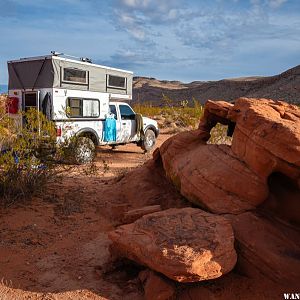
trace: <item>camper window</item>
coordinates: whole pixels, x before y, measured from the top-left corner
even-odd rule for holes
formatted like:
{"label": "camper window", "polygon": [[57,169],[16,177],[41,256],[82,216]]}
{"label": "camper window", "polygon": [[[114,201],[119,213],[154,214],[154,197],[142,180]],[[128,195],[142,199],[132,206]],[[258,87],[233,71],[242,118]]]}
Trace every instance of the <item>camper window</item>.
{"label": "camper window", "polygon": [[68,107],[67,111],[68,117],[73,118],[75,117],[80,118],[95,118],[99,117],[100,113],[100,103],[98,99],[93,99],[73,98],[68,98],[67,101],[67,107]]}
{"label": "camper window", "polygon": [[107,85],[107,86],[111,88],[126,89],[126,78],[124,77],[109,75],[108,74]]}
{"label": "camper window", "polygon": [[88,72],[83,70],[70,68],[63,68],[63,82],[72,83],[88,85]]}

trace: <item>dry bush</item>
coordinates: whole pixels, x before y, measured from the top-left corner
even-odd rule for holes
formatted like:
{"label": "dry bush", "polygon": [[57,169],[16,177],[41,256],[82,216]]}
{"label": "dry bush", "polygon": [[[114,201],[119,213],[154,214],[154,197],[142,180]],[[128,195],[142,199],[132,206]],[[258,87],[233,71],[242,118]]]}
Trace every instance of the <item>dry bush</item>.
{"label": "dry bush", "polygon": [[169,128],[176,132],[181,131],[180,128],[187,128],[192,129],[196,128],[202,115],[204,111],[204,107],[196,100],[194,98],[192,106],[188,106],[188,101],[186,100],[181,101],[179,106],[174,106],[173,103],[174,103],[168,96],[163,96],[163,106],[157,107],[151,105],[141,105],[139,104],[134,106],[134,110],[138,113],[147,116],[151,117],[157,120],[161,128]]}
{"label": "dry bush", "polygon": [[[179,106],[173,106],[174,102],[168,96],[163,96],[163,106],[159,107],[150,105],[135,105],[134,109],[137,113],[141,113],[143,115],[151,117],[157,120],[160,128],[169,129],[164,133],[173,134],[178,133],[178,132],[197,128],[200,120],[204,112],[204,107],[195,99],[193,99],[192,107],[188,105],[191,104],[186,100],[181,101]],[[211,131],[211,137],[207,143],[214,144],[231,144],[232,138],[227,136],[227,126],[221,124],[217,124]]]}
{"label": "dry bush", "polygon": [[219,123],[210,131],[211,136],[208,142],[208,144],[224,144],[231,145],[232,139],[232,137],[227,136],[227,132],[228,126],[223,125]]}
{"label": "dry bush", "polygon": [[35,110],[28,111],[24,116],[18,115],[26,118],[26,125],[19,129],[16,122],[6,114],[5,108],[1,104],[0,119],[0,131],[4,133],[1,137],[0,168],[0,200],[1,204],[8,205],[13,203],[17,200],[27,198],[31,196],[42,189],[49,178],[54,175],[54,165],[53,154],[55,150],[56,136],[56,132],[54,124],[43,115]]}
{"label": "dry bush", "polygon": [[8,142],[14,137],[14,132],[13,134],[12,129],[14,129],[14,127],[11,120],[6,113],[6,106],[7,96],[3,95],[0,95],[0,150],[5,147]]}

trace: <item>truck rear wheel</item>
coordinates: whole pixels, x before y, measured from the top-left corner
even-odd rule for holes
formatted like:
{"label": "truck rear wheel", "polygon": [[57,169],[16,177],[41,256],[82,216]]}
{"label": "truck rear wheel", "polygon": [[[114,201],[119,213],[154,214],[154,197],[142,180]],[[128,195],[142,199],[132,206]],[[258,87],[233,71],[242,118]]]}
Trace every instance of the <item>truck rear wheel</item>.
{"label": "truck rear wheel", "polygon": [[76,139],[74,152],[75,156],[75,159],[76,163],[81,164],[85,164],[89,163],[93,161],[95,157],[95,145],[91,139],[87,137],[79,137]]}
{"label": "truck rear wheel", "polygon": [[144,139],[142,142],[142,146],[141,146],[143,150],[147,151],[147,152],[152,150],[155,145],[156,139],[156,137],[154,131],[150,129],[149,129],[145,132]]}

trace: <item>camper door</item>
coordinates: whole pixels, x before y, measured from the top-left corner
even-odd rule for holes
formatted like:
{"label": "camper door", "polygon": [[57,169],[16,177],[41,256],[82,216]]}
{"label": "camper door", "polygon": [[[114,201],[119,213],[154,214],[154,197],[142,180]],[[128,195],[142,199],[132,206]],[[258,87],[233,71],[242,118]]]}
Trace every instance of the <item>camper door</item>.
{"label": "camper door", "polygon": [[36,91],[32,92],[24,92],[23,95],[23,110],[25,113],[29,111],[29,110],[33,108],[39,110],[39,91]]}

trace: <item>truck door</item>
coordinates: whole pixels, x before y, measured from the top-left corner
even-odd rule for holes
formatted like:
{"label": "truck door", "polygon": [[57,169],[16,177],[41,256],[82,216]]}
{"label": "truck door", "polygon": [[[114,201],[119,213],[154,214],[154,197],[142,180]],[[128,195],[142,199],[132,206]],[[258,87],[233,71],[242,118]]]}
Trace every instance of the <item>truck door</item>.
{"label": "truck door", "polygon": [[136,135],[136,127],[135,114],[131,107],[129,105],[123,104],[119,104],[120,120],[120,128],[119,133],[117,130],[117,142],[120,143],[126,143],[130,142],[134,140]]}

